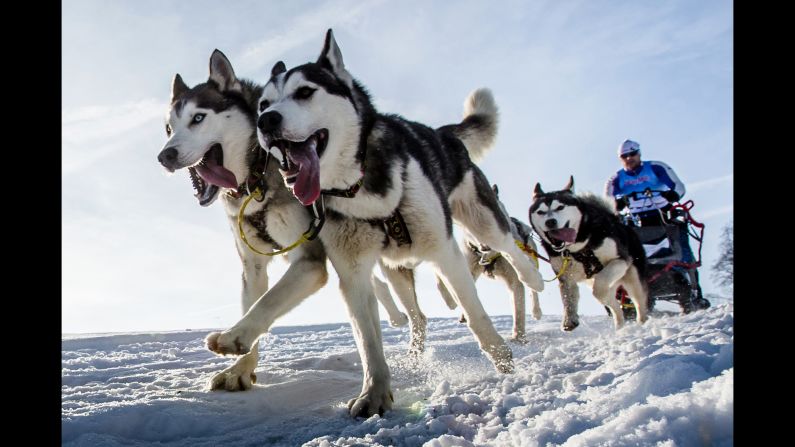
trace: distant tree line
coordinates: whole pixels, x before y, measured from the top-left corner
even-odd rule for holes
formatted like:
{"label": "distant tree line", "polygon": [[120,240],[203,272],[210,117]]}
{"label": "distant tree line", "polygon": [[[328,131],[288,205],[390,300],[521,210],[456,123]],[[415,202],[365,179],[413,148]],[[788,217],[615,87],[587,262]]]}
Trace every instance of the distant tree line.
{"label": "distant tree line", "polygon": [[729,222],[723,229],[721,237],[720,250],[720,254],[718,260],[713,264],[712,269],[713,278],[717,281],[719,285],[726,287],[732,290],[733,286],[734,255],[733,250],[733,222]]}

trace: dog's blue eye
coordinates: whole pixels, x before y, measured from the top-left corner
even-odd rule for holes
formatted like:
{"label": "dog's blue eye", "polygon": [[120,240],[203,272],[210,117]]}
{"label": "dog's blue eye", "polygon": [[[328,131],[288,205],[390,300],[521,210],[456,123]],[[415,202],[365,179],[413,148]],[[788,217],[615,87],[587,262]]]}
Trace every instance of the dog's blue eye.
{"label": "dog's blue eye", "polygon": [[556,211],[560,211],[564,209],[564,205],[563,207],[562,205],[558,207],[554,210]]}
{"label": "dog's blue eye", "polygon": [[297,99],[307,99],[312,96],[312,95],[315,91],[315,89],[308,87],[301,87],[295,92],[294,97]]}
{"label": "dog's blue eye", "polygon": [[193,123],[199,123],[203,120],[206,115],[207,114],[199,113],[201,114],[196,114],[193,118]]}
{"label": "dog's blue eye", "polygon": [[270,101],[264,100],[260,102],[259,106],[259,110],[260,114],[262,112],[269,107],[270,103],[268,102]]}
{"label": "dog's blue eye", "polygon": [[544,215],[547,213],[545,212],[540,210],[536,212],[538,213],[536,214],[540,215]]}

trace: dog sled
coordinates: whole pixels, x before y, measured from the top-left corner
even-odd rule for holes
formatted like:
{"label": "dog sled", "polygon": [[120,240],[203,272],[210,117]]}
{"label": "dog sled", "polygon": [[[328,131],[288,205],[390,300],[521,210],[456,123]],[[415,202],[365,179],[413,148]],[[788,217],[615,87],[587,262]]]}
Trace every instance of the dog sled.
{"label": "dog sled", "polygon": [[[624,224],[630,226],[640,239],[646,253],[647,280],[649,289],[648,300],[648,308],[652,311],[657,301],[667,301],[678,304],[684,314],[710,307],[709,301],[704,298],[700,287],[697,268],[701,266],[701,249],[705,226],[693,218],[690,212],[694,205],[692,199],[682,203],[674,202],[666,213],[659,209],[661,225],[642,226],[639,217],[630,213],[627,206],[626,213],[622,214]],[[619,286],[615,298],[620,301],[625,318],[635,318],[635,309],[624,288]],[[687,262],[682,244],[683,231],[688,237],[697,243],[697,248],[690,243],[695,259],[691,262]],[[663,191],[648,190],[630,194],[634,200],[650,200]]]}

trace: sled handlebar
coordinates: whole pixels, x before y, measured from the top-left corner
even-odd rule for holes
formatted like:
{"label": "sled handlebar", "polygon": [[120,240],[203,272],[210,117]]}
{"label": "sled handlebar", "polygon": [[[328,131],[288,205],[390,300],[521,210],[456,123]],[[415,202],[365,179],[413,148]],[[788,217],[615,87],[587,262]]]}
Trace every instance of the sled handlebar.
{"label": "sled handlebar", "polygon": [[655,194],[661,195],[662,193],[671,190],[662,191],[664,190],[652,190],[647,188],[646,190],[642,191],[637,191],[626,194],[625,195],[617,196],[617,200],[626,197],[631,197],[636,200],[639,200],[645,198],[651,198]]}

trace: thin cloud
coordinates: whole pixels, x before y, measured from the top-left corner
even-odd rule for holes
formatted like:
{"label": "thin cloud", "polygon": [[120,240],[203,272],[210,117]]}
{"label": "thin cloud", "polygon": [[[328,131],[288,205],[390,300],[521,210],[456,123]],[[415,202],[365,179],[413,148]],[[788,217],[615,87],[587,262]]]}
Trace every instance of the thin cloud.
{"label": "thin cloud", "polygon": [[690,183],[686,187],[688,191],[692,192],[704,189],[708,189],[721,184],[727,182],[733,183],[733,174],[723,176],[699,181]]}
{"label": "thin cloud", "polygon": [[162,120],[168,104],[152,99],[145,99],[113,107],[103,106],[90,106],[64,111],[62,121],[63,174],[71,174],[111,154],[128,147],[132,143],[131,138],[125,138],[131,132],[145,126],[152,127],[155,120]]}
{"label": "thin cloud", "polygon": [[704,220],[733,213],[733,205],[730,205],[723,207],[709,210],[703,213],[699,216],[701,220]]}
{"label": "thin cloud", "polygon": [[116,106],[88,106],[64,111],[62,121],[62,137],[65,143],[80,143],[110,137],[135,128],[144,124],[155,118],[161,118],[165,115],[167,107],[166,103],[149,98]]}
{"label": "thin cloud", "polygon": [[356,0],[344,0],[337,2],[330,2],[302,16],[296,17],[290,21],[290,27],[265,40],[252,45],[245,49],[240,60],[240,73],[254,73],[260,71],[267,64],[272,64],[289,51],[307,42],[321,39],[327,28],[335,24],[339,25],[354,23],[365,12],[383,3],[382,0],[363,2]]}

